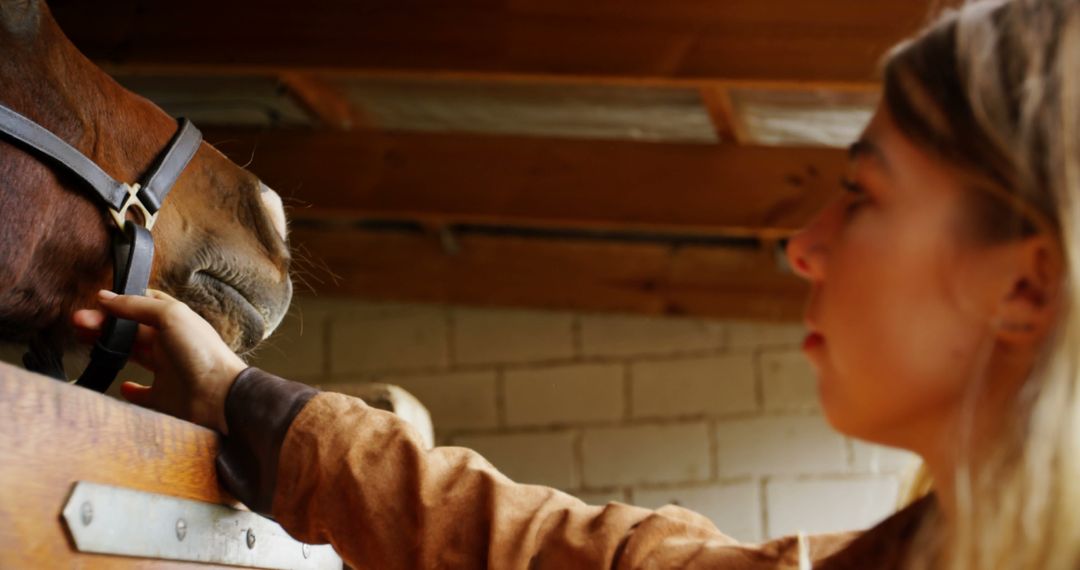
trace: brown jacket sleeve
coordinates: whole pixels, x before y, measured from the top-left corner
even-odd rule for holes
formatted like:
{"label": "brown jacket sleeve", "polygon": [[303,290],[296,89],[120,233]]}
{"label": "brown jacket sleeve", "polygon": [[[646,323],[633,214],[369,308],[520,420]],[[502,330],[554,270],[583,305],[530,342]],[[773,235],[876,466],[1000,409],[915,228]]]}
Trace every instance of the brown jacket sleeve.
{"label": "brown jacket sleeve", "polygon": [[[767,570],[798,567],[797,540],[790,537],[755,546],[742,545],[718,531],[705,517],[674,506],[655,511],[616,503],[593,507],[551,488],[513,483],[472,450],[447,446],[426,451],[411,428],[393,414],[372,408],[357,399],[327,392],[303,396],[297,385],[256,370],[230,393],[230,439],[253,431],[272,441],[275,424],[261,413],[268,430],[260,431],[251,424],[251,408],[272,409],[260,399],[277,390],[282,401],[303,402],[289,422],[276,457],[265,457],[267,445],[253,447],[265,456],[254,463],[277,464],[272,500],[272,516],[300,541],[332,544],[349,564],[358,569],[496,568],[501,569],[621,569],[712,568],[738,570]],[[811,558],[822,559],[845,546],[853,534],[813,537],[810,544]],[[291,413],[292,407],[278,404],[277,409]],[[260,390],[250,390],[252,383],[261,385]]]}

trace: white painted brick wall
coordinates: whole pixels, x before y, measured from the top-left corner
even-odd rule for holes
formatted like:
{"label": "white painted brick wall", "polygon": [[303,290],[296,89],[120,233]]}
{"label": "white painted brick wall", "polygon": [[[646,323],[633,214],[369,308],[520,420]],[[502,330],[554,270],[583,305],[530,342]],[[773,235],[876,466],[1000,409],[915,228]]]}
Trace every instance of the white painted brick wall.
{"label": "white painted brick wall", "polygon": [[632,416],[636,418],[658,418],[688,416],[705,414],[720,415],[754,411],[757,407],[755,391],[753,355],[749,354],[735,354],[715,357],[658,361],[634,363],[631,367]]}
{"label": "white painted brick wall", "polygon": [[661,318],[619,315],[615,316],[588,315],[581,318],[582,349],[585,356],[617,356],[682,353],[720,348],[724,346],[724,328],[721,323],[681,318]]}
{"label": "white painted brick wall", "polygon": [[728,332],[727,341],[728,347],[733,350],[737,350],[781,347],[798,348],[807,334],[805,329],[802,325],[795,323],[772,323],[749,321],[728,321],[727,326]]}
{"label": "white painted brick wall", "polygon": [[624,366],[617,364],[578,364],[580,365],[521,370],[508,370],[505,374],[505,396],[507,424],[513,426],[528,426],[613,421],[621,418],[624,410]]}
{"label": "white painted brick wall", "polygon": [[615,502],[629,504],[626,490],[621,488],[603,491],[587,491],[583,490],[574,492],[573,494],[587,504],[592,505],[605,505],[610,502]]}
{"label": "white painted brick wall", "polygon": [[249,363],[284,377],[299,379],[317,379],[327,371],[325,359],[327,310],[319,304],[296,301],[290,308],[289,313],[282,321],[275,333],[261,345],[250,359]]}
{"label": "white painted brick wall", "polygon": [[760,356],[765,410],[773,411],[794,410],[818,410],[817,383],[814,371],[804,355],[800,351],[788,350],[779,352],[771,351],[763,352]]}
{"label": "white painted brick wall", "polygon": [[493,370],[472,371],[420,376],[392,376],[380,377],[378,381],[397,385],[407,390],[419,399],[431,413],[433,423],[440,432],[468,429],[495,428],[498,423],[496,388],[497,373]]}
{"label": "white painted brick wall", "polygon": [[892,477],[874,477],[870,478],[823,480],[771,480],[766,487],[766,502],[768,506],[768,523],[767,536],[772,537],[786,536],[801,531],[809,533],[835,532],[868,528],[895,510],[899,487],[896,479]]}
{"label": "white painted brick wall", "polygon": [[343,312],[330,317],[329,361],[331,374],[351,374],[387,370],[428,369],[447,366],[448,360],[448,327],[446,311],[439,308],[417,307],[380,312],[376,309],[362,308],[355,312]]}
{"label": "white painted brick wall", "polygon": [[856,471],[878,474],[906,475],[914,470],[920,462],[920,458],[909,451],[862,442],[857,440],[852,442],[853,456],[853,466]]}
{"label": "white painted brick wall", "polygon": [[561,489],[572,489],[578,486],[574,457],[575,434],[571,432],[552,432],[546,433],[506,434],[483,436],[463,436],[454,439],[454,444],[476,450],[508,477],[522,483],[547,485]]}
{"label": "white painted brick wall", "polygon": [[664,489],[633,489],[634,504],[649,508],[658,508],[667,504],[675,504],[707,516],[724,533],[742,542],[760,542],[763,537],[763,532],[760,487],[756,481],[735,484],[722,484]]}
{"label": "white painted brick wall", "polygon": [[750,419],[719,422],[716,428],[719,473],[721,477],[736,477],[749,475],[845,473],[848,469],[847,452],[844,438],[831,429],[821,416],[764,416]]}
{"label": "white painted brick wall", "polygon": [[610,485],[656,483],[673,483],[703,481],[709,478],[711,469],[708,428],[704,421],[686,424],[652,425],[586,430],[582,445],[584,481],[587,486],[601,487]]}
{"label": "white painted brick wall", "polygon": [[574,316],[568,313],[504,310],[458,309],[453,312],[454,330],[455,362],[459,364],[534,362],[572,358],[574,354],[573,330]]}

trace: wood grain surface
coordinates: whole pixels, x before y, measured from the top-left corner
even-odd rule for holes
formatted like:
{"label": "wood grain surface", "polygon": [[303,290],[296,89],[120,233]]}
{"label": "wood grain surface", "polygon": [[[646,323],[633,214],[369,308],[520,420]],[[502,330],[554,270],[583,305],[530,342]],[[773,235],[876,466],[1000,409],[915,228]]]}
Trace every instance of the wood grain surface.
{"label": "wood grain surface", "polygon": [[214,465],[219,439],[214,432],[180,420],[140,408],[82,388],[58,382],[0,362],[0,569],[86,568],[210,568],[218,566],[76,553],[60,515],[75,482],[83,480],[208,502],[239,506],[218,486]]}

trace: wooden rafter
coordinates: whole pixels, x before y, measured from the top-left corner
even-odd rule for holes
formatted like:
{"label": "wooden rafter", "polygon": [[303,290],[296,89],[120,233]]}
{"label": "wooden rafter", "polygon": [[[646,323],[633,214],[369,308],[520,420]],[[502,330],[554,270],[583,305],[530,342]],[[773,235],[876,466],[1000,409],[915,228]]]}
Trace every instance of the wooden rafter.
{"label": "wooden rafter", "polygon": [[869,3],[862,0],[731,0],[717,3],[694,0],[657,0],[629,3],[617,0],[523,0],[443,2],[428,0],[379,4],[333,0],[314,6],[281,0],[190,1],[179,3],[128,0],[95,3],[61,2],[53,7],[60,24],[79,47],[95,59],[124,63],[206,64],[227,61],[239,65],[459,71],[599,76],[703,78],[816,81],[863,81],[873,78],[878,58],[893,44],[914,31],[927,19],[929,0],[889,0]]}
{"label": "wooden rafter", "polygon": [[370,132],[316,132],[297,129],[263,131],[208,130],[207,141],[222,141],[221,150],[244,162],[255,153],[250,168],[288,199],[303,205],[292,212],[293,219],[318,221],[376,219],[412,220],[433,225],[464,223],[619,231],[653,231],[730,236],[781,237],[800,227],[836,192],[845,167],[845,153],[838,149],[741,147],[734,145],[656,144],[615,141],[558,140],[526,137]]}
{"label": "wooden rafter", "polygon": [[722,141],[740,144],[746,144],[750,141],[745,127],[742,123],[740,117],[735,113],[726,87],[721,85],[704,85],[699,88],[699,92],[716,130],[718,138]]}
{"label": "wooden rafter", "polygon": [[331,83],[316,75],[292,70],[283,70],[273,74],[300,103],[326,127],[339,130],[348,130],[363,124],[359,111],[353,106],[342,91]]}
{"label": "wooden rafter", "polygon": [[455,237],[456,249],[449,253],[439,239],[424,233],[410,234],[349,229],[300,227],[290,235],[302,267],[298,274],[308,287],[321,295],[344,295],[383,300],[478,305],[530,307],[547,309],[626,312],[661,315],[694,315],[712,317],[783,320],[797,319],[801,312],[807,287],[794,276],[778,270],[773,252],[763,250],[692,245],[687,246],[464,235]]}

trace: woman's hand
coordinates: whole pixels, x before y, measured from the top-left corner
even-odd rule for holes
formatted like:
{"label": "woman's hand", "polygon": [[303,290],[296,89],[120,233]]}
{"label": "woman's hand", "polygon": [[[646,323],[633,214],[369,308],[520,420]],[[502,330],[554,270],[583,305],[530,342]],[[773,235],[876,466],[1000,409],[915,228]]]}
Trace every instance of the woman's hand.
{"label": "woman's hand", "polygon": [[74,312],[73,322],[84,339],[91,341],[99,335],[107,314],[141,323],[131,355],[133,360],[155,374],[152,388],[127,381],[121,387],[123,396],[132,403],[159,411],[226,433],[225,400],[233,381],[247,366],[242,359],[232,352],[208,323],[183,303],[159,291],[147,289],[147,296],[120,296],[104,289],[97,295],[103,310],[84,309]]}

